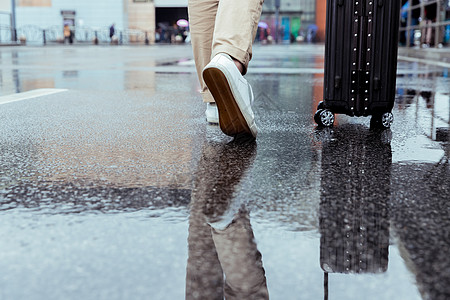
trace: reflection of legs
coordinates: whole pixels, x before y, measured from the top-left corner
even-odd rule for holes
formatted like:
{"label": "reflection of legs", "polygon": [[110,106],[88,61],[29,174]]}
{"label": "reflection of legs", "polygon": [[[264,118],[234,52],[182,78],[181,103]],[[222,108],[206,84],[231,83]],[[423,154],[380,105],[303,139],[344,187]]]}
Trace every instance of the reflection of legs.
{"label": "reflection of legs", "polygon": [[241,204],[239,198],[234,197],[234,192],[238,190],[242,177],[250,166],[254,159],[256,154],[256,143],[252,141],[238,141],[236,140],[227,144],[213,143],[209,143],[202,148],[202,155],[198,167],[200,171],[194,185],[193,198],[200,203],[198,206],[202,210],[203,216],[209,223],[222,222],[228,220],[229,213],[237,212]]}
{"label": "reflection of legs", "polygon": [[218,230],[212,229],[212,235],[223,271],[224,271],[226,280],[225,285],[225,291],[226,299],[269,299],[264,269],[262,263],[261,255],[256,246],[249,218],[248,213],[240,211],[238,215],[234,220],[233,223],[223,230]]}
{"label": "reflection of legs", "polygon": [[193,190],[191,196],[189,224],[188,249],[189,256],[187,264],[186,287],[186,300],[203,299],[223,299],[223,272],[218,257],[212,237],[211,228],[204,213],[205,202],[210,196],[210,183],[214,181],[217,176],[217,168],[212,167],[217,163],[213,159],[217,157],[217,153],[214,148],[204,144],[202,151],[202,156],[199,163],[199,172],[195,181]]}
{"label": "reflection of legs", "polygon": [[[198,167],[199,172],[195,181],[191,197],[189,225],[188,247],[189,255],[187,267],[186,286],[186,299],[223,299],[223,272],[218,257],[212,237],[210,224],[206,223],[218,214],[221,215],[227,208],[236,184],[240,179],[242,175],[232,171],[229,167],[233,157],[237,155],[237,148],[226,149],[226,145],[214,144],[205,144],[202,148],[202,155]],[[246,162],[244,154],[241,163]],[[238,169],[239,171],[247,169],[243,167]],[[228,168],[228,176],[225,175]]]}
{"label": "reflection of legs", "polygon": [[193,199],[191,205],[191,210],[189,222],[188,251],[189,255],[187,264],[186,287],[186,299],[223,299],[223,272],[219,262],[211,234],[211,228],[206,222],[205,217],[202,213],[203,202]]}
{"label": "reflection of legs", "polygon": [[[233,283],[238,274],[244,274],[244,277],[255,278],[253,282],[260,281],[261,275],[264,284],[259,284],[265,288],[264,272],[262,268],[260,255],[256,248],[248,218],[236,217],[237,221],[229,225],[234,216],[234,212],[239,211],[230,208],[240,206],[233,196],[245,172],[251,164],[256,154],[256,142],[236,141],[227,144],[209,143],[203,146],[201,158],[198,165],[198,171],[191,197],[191,202],[189,224],[189,235],[188,239],[189,249],[186,284],[186,299],[223,299],[224,286],[222,266],[231,283]],[[219,248],[225,250],[220,253],[227,253],[230,244],[224,245],[224,241],[228,239],[230,243],[235,240],[238,251],[235,256],[242,256],[238,261],[238,266],[233,263],[219,261],[224,255],[218,256]],[[218,221],[228,229],[211,232],[210,222],[217,225]],[[245,290],[249,293],[259,291],[245,286],[241,287],[235,284],[231,284],[233,288],[237,286],[238,291]],[[237,268],[239,265],[244,266],[251,264],[253,268]],[[255,299],[255,297],[243,297],[239,299]],[[249,272],[256,275],[247,276]],[[231,216],[228,222],[228,211]],[[235,275],[229,272],[239,272]],[[260,268],[255,267],[259,262]]]}

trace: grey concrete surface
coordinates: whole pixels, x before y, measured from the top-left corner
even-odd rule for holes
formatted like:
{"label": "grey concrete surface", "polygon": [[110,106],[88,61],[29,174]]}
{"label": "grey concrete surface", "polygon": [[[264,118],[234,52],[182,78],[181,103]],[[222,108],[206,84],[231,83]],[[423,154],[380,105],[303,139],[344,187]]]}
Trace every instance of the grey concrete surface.
{"label": "grey concrete surface", "polygon": [[[449,104],[450,82],[446,67],[400,60],[398,68],[397,93],[392,129],[382,132],[369,130],[369,119],[339,116],[333,129],[317,129],[312,117],[322,96],[323,82],[323,46],[261,46],[257,45],[247,77],[256,93],[255,113],[260,131],[256,142],[234,140],[222,134],[217,126],[206,124],[190,46],[112,47],[2,47],[0,53],[0,174],[0,299],[220,299],[234,295],[238,299],[251,299],[251,294],[273,299],[447,299],[450,294],[450,229]],[[63,92],[6,103],[7,95],[34,90],[39,88],[68,89]]]}

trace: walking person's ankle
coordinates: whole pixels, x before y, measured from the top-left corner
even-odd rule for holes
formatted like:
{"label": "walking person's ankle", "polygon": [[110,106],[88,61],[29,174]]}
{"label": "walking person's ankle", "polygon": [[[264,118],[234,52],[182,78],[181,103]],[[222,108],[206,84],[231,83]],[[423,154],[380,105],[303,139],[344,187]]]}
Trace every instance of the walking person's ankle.
{"label": "walking person's ankle", "polygon": [[244,65],[239,61],[233,58],[232,57],[233,61],[238,69],[243,76],[244,70]]}

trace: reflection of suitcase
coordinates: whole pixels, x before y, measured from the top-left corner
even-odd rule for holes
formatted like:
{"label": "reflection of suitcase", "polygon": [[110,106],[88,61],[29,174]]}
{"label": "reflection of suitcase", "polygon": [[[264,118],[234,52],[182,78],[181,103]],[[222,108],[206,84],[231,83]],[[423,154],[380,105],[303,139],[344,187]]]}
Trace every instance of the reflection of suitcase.
{"label": "reflection of suitcase", "polygon": [[392,157],[390,144],[383,143],[379,133],[373,133],[360,125],[342,125],[334,131],[332,140],[323,144],[322,153],[321,195],[319,215],[319,224],[321,236],[320,243],[320,264],[325,273],[381,273],[387,271],[388,263],[389,231],[388,202],[390,195],[390,180]]}
{"label": "reflection of suitcase", "polygon": [[324,101],[320,103],[314,118],[317,123],[322,126],[332,126],[334,122],[334,113],[342,113],[352,116],[372,116],[371,126],[389,128],[393,120],[391,111],[394,106],[396,78],[400,0],[327,0],[327,16],[325,54]]}

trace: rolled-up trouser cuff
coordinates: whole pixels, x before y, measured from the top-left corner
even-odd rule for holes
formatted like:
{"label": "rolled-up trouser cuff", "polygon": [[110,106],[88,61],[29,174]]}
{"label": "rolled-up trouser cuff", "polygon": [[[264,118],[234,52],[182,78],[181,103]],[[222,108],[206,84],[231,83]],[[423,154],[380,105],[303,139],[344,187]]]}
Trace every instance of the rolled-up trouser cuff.
{"label": "rolled-up trouser cuff", "polygon": [[217,54],[221,53],[225,53],[229,55],[243,64],[244,68],[243,73],[244,76],[247,72],[248,65],[251,58],[251,53],[248,52],[230,45],[218,45],[213,49],[212,54],[212,58],[216,56]]}

